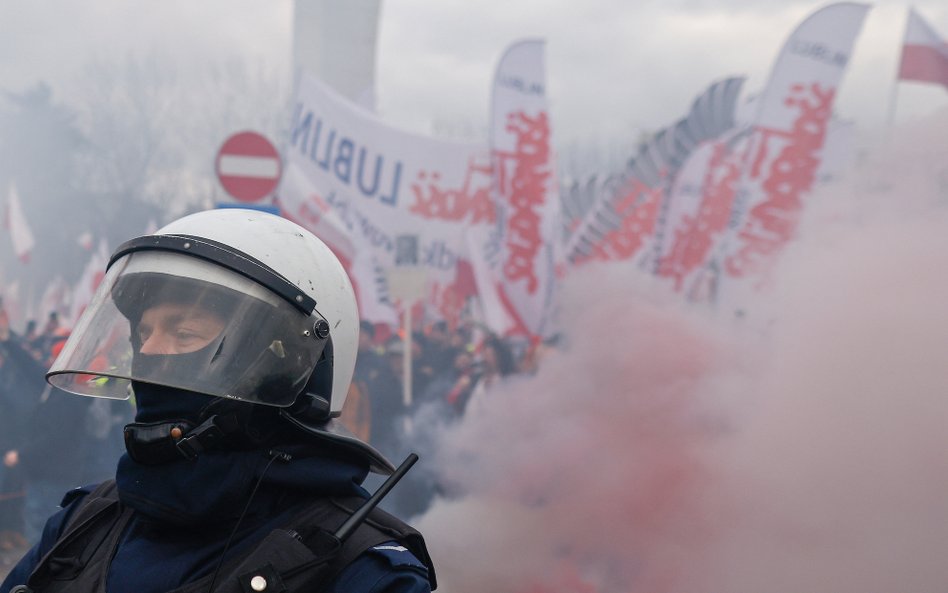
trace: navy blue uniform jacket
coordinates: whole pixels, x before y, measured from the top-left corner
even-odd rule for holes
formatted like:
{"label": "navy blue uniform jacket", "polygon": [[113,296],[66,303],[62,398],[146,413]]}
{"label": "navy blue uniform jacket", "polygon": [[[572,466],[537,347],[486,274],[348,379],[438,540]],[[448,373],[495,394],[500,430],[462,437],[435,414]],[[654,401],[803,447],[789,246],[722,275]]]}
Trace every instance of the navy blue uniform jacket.
{"label": "navy blue uniform jacket", "polygon": [[[228,559],[247,552],[271,530],[298,513],[308,497],[366,495],[360,485],[368,470],[358,464],[327,457],[296,457],[288,463],[275,463],[266,470],[268,459],[259,452],[208,452],[197,459],[144,469],[125,456],[120,460],[116,480],[122,502],[137,511],[124,533],[109,570],[107,589],[110,593],[163,593],[214,572],[235,522],[246,503],[252,486],[261,475],[265,476],[226,555]],[[429,593],[430,587],[425,566],[409,551],[393,542],[369,549],[350,564],[324,589],[329,593]],[[68,518],[91,488],[85,488],[66,496],[64,508],[48,520],[41,541],[22,558],[0,586],[0,593],[7,593],[13,586],[25,583],[38,562],[55,543]]]}

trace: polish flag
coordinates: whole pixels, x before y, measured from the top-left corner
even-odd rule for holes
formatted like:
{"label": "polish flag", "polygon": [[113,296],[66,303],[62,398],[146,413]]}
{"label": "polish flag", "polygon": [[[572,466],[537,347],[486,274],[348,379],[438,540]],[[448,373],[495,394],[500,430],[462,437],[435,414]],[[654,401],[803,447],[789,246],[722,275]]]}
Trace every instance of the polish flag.
{"label": "polish flag", "polygon": [[934,83],[943,85],[948,89],[948,45],[926,21],[912,9],[910,9],[907,24],[898,79],[903,80]]}
{"label": "polish flag", "polygon": [[91,256],[78,281],[71,292],[72,298],[68,317],[65,321],[67,326],[73,326],[91,301],[99,285],[104,277],[109,258],[109,252],[105,240],[100,238],[97,250]]}
{"label": "polish flag", "polygon": [[6,226],[10,233],[11,238],[16,256],[25,263],[29,261],[29,255],[35,243],[33,235],[23,212],[16,187],[12,183],[10,184],[6,215]]}

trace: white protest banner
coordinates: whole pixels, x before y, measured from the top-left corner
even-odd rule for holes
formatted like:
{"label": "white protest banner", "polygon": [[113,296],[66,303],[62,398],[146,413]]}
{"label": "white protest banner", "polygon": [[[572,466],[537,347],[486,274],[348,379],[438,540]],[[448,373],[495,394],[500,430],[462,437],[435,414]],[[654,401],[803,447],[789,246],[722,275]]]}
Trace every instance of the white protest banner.
{"label": "white protest banner", "polygon": [[738,134],[736,122],[738,100],[744,79],[740,77],[733,77],[714,83],[694,101],[689,116],[672,129],[685,148],[675,157],[667,159],[671,164],[666,194],[657,222],[652,243],[653,254],[652,269],[659,276],[674,276],[677,291],[683,288],[684,281],[702,244],[707,242],[714,226],[707,224],[722,211],[725,222],[732,204],[728,201],[725,208],[721,208],[720,183],[727,180],[726,168],[722,170],[722,161],[727,160],[732,139]]}
{"label": "white protest banner", "polygon": [[[498,217],[494,242],[485,246],[486,259],[489,263],[500,299],[514,323],[513,327],[493,327],[494,332],[544,338],[552,333],[551,320],[556,283],[555,260],[560,227],[558,189],[554,171],[550,120],[546,94],[544,44],[542,40],[527,40],[513,43],[500,59],[494,77],[490,134],[494,184],[493,188]],[[489,289],[481,286],[481,293]]]}
{"label": "white protest banner", "polygon": [[741,180],[731,216],[731,230],[723,245],[723,272],[730,277],[746,277],[764,272],[774,256],[795,233],[805,197],[812,187],[819,169],[835,96],[868,9],[867,5],[845,2],[829,5],[814,12],[797,27],[783,47],[771,72],[770,79],[759,102],[759,110],[749,139]]}
{"label": "white protest banner", "polygon": [[640,253],[646,241],[654,233],[665,191],[666,180],[664,175],[655,180],[653,186],[643,182],[636,174],[627,172],[608,201],[590,210],[582,224],[572,236],[566,248],[567,258],[572,265],[579,265],[591,261],[619,261],[628,260]]}
{"label": "white protest banner", "polygon": [[423,267],[432,290],[440,294],[458,283],[458,262],[466,258],[465,230],[473,225],[489,224],[495,221],[495,210],[490,198],[490,167],[487,149],[481,145],[440,141],[395,129],[341,96],[317,80],[304,74],[299,81],[288,143],[284,153],[286,172],[276,200],[284,215],[319,235],[350,264],[349,271],[357,288],[364,317],[371,321],[390,322],[393,314],[387,301],[386,271],[395,265],[397,254],[396,236],[413,235],[418,237],[418,266]]}
{"label": "white protest banner", "polygon": [[560,196],[562,207],[562,225],[566,242],[576,233],[587,214],[595,205],[613,195],[624,180],[624,175],[617,173],[610,174],[593,174],[584,179],[569,179],[561,183]]}
{"label": "white protest banner", "polygon": [[493,230],[479,227],[469,232],[467,236],[471,258],[472,273],[477,287],[477,312],[479,317],[491,331],[503,335],[508,329],[516,327],[516,323],[507,308],[502,301],[491,266],[486,260],[484,254],[484,246],[491,243],[489,236]]}
{"label": "white protest banner", "polygon": [[668,248],[668,241],[681,230],[671,201],[678,197],[669,192],[680,169],[695,149],[706,142],[715,140],[734,126],[735,107],[744,78],[734,77],[716,82],[695,99],[687,116],[657,133],[639,149],[614,193],[590,208],[583,221],[570,237],[566,250],[569,261],[575,265],[591,260],[632,260],[656,270],[660,263],[662,255]]}
{"label": "white protest banner", "polygon": [[739,159],[735,158],[725,140],[704,143],[696,149],[679,172],[670,190],[667,229],[655,271],[658,276],[672,279],[675,290],[680,291],[685,288],[687,278],[704,263],[711,250],[715,237],[726,229],[734,195],[734,187],[740,175]]}

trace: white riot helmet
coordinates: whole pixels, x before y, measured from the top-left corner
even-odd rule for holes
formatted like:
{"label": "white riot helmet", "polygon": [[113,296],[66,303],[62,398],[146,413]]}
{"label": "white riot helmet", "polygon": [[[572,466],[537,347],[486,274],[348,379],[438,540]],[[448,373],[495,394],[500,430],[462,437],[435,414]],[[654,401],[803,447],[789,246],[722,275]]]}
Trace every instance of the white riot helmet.
{"label": "white riot helmet", "polygon": [[102,283],[46,376],[51,385],[81,395],[121,399],[129,398],[132,381],[184,390],[257,405],[275,407],[289,423],[315,437],[331,441],[368,457],[374,471],[389,474],[393,467],[382,455],[347,432],[335,418],[342,412],[354,369],[358,344],[359,318],[353,288],[341,263],[323,242],[300,226],[278,216],[247,209],[219,209],[192,214],[167,225],[154,234],[127,241],[114,252]]}

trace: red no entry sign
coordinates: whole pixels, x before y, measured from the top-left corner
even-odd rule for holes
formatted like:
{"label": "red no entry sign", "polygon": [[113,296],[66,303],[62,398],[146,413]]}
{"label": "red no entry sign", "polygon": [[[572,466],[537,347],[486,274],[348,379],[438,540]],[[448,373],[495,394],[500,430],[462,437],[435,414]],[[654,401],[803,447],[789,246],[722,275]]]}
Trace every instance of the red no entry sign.
{"label": "red no entry sign", "polygon": [[215,167],[218,178],[225,191],[239,201],[254,202],[272,193],[276,188],[282,172],[282,166],[279,154],[271,142],[263,136],[255,132],[245,131],[230,136],[221,147],[217,155]]}

